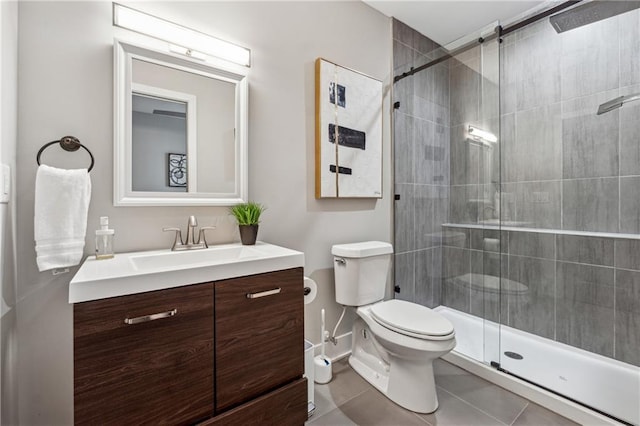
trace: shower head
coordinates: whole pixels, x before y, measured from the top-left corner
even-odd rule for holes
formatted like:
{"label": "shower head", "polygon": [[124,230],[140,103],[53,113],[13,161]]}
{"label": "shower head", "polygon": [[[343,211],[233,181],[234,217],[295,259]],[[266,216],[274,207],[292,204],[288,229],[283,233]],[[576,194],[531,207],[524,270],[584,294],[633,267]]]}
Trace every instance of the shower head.
{"label": "shower head", "polygon": [[622,107],[624,103],[634,101],[640,99],[640,93],[625,96],[621,96],[606,102],[600,105],[596,114],[599,115],[609,112],[618,108]]}
{"label": "shower head", "polygon": [[640,8],[640,1],[595,0],[578,5],[573,8],[557,14],[550,17],[550,22],[556,32],[560,33],[574,29],[630,11],[635,9]]}

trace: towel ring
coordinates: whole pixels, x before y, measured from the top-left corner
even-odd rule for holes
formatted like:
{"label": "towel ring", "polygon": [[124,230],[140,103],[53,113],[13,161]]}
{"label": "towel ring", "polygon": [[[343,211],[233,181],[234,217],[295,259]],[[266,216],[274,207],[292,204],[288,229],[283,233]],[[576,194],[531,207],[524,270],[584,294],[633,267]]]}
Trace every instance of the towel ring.
{"label": "towel ring", "polygon": [[58,140],[52,141],[42,146],[38,152],[36,160],[38,165],[40,165],[40,158],[43,151],[48,147],[54,144],[59,143],[60,147],[66,151],[71,152],[77,151],[80,147],[81,148],[85,149],[88,153],[91,159],[91,163],[87,171],[90,172],[94,165],[94,158],[90,150],[79,141],[76,137],[70,136],[66,136]]}

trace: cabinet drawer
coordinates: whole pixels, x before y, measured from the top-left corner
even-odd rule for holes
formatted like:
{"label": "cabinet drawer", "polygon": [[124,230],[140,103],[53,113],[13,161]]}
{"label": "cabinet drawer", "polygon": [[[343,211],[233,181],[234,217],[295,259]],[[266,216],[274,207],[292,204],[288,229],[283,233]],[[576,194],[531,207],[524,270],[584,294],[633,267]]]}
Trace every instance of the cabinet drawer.
{"label": "cabinet drawer", "polygon": [[240,406],[201,424],[200,426],[235,426],[240,425],[247,426],[251,425],[268,426],[300,426],[304,424],[308,417],[307,394],[307,379],[299,379],[278,389]]}
{"label": "cabinet drawer", "polygon": [[216,282],[215,288],[216,330],[215,350],[216,358],[216,413],[220,413],[291,381],[302,377],[304,366],[303,353],[304,349],[303,280],[302,268],[287,270]]}
{"label": "cabinet drawer", "polygon": [[[190,424],[213,415],[213,283],[208,283],[82,303],[74,304],[74,411],[76,424]],[[131,324],[124,323],[127,318]]]}

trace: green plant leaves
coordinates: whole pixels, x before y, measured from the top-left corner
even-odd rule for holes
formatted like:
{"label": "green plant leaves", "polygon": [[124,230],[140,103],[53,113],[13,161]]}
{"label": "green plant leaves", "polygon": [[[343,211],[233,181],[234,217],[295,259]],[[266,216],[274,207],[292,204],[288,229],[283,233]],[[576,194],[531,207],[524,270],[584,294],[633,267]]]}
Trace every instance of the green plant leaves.
{"label": "green plant leaves", "polygon": [[262,213],[267,208],[262,205],[258,203],[252,202],[247,203],[239,204],[232,207],[230,209],[231,214],[235,217],[239,225],[254,225],[259,223],[259,220]]}

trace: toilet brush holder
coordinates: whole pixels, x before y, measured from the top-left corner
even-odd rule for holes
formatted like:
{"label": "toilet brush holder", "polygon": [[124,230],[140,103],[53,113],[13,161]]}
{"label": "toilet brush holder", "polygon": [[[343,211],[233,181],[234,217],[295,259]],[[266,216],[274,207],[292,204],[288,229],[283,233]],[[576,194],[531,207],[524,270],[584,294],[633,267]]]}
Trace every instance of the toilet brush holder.
{"label": "toilet brush holder", "polygon": [[332,378],[332,366],[331,361],[325,354],[325,343],[329,337],[328,333],[325,329],[325,309],[321,309],[321,334],[322,338],[321,345],[321,354],[314,357],[314,382],[320,384],[327,384]]}
{"label": "toilet brush holder", "polygon": [[332,377],[332,364],[330,359],[321,355],[319,355],[314,358],[314,379],[315,383],[321,384],[325,384],[331,381]]}

